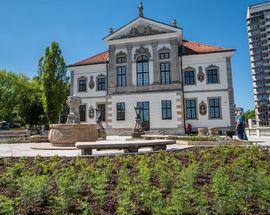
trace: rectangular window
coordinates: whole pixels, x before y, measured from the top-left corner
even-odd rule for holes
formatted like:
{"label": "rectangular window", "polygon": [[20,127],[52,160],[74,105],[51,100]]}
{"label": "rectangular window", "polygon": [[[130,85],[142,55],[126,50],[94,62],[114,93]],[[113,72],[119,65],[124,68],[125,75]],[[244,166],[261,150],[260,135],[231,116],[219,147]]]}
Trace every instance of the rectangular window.
{"label": "rectangular window", "polygon": [[122,67],[117,67],[117,85],[118,87],[122,87],[126,86],[126,66],[120,66]]}
{"label": "rectangular window", "polygon": [[116,62],[118,64],[126,63],[126,57],[122,56],[124,57],[117,57]]}
{"label": "rectangular window", "polygon": [[125,121],[125,103],[123,102],[119,103],[116,104],[117,108],[117,121]]}
{"label": "rectangular window", "polygon": [[207,83],[210,84],[215,84],[219,82],[218,71],[217,69],[208,69],[207,72]]}
{"label": "rectangular window", "polygon": [[172,119],[172,111],[171,100],[164,100],[160,103],[162,103],[162,118],[163,120]]}
{"label": "rectangular window", "polygon": [[86,91],[87,83],[85,82],[87,82],[86,78],[82,78],[84,79],[79,79],[79,92],[85,92]]}
{"label": "rectangular window", "polygon": [[221,118],[221,109],[220,104],[221,106],[220,99],[218,98],[212,98],[208,100],[209,104],[208,103],[209,107],[209,118],[212,119],[217,119]]}
{"label": "rectangular window", "polygon": [[196,99],[189,99],[185,101],[185,107],[186,109],[185,108],[186,114],[186,119],[197,119],[197,103]]}
{"label": "rectangular window", "polygon": [[97,79],[98,83],[97,84],[97,90],[100,91],[105,91],[106,89],[106,78],[105,77],[101,77]]}
{"label": "rectangular window", "polygon": [[165,53],[160,53],[160,59],[169,59],[170,57],[170,53],[168,52],[163,52]]}
{"label": "rectangular window", "polygon": [[106,121],[106,105],[104,104],[97,104],[97,108],[100,108],[102,112],[102,113],[101,117],[102,121]]}
{"label": "rectangular window", "polygon": [[80,105],[79,109],[80,119],[81,122],[86,122],[86,105]]}
{"label": "rectangular window", "polygon": [[184,74],[185,81],[185,85],[194,85],[195,83],[195,72],[193,71],[185,71]]}
{"label": "rectangular window", "polygon": [[161,63],[160,66],[161,82],[161,84],[170,84],[170,63]]}

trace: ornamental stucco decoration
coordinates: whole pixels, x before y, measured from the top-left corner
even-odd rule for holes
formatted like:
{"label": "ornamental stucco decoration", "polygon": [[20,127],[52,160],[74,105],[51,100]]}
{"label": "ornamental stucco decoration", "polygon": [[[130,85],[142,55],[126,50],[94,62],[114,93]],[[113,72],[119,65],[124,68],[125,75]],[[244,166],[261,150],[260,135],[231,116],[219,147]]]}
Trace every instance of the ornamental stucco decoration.
{"label": "ornamental stucco decoration", "polygon": [[203,100],[199,105],[199,112],[202,116],[206,115],[207,111],[207,106],[205,102]]}
{"label": "ornamental stucco decoration", "polygon": [[92,89],[95,87],[95,83],[93,79],[93,76],[90,77],[89,88]]}
{"label": "ornamental stucco decoration", "polygon": [[143,55],[145,55],[149,57],[150,58],[151,58],[151,54],[148,48],[141,47],[137,49],[136,50],[134,56],[134,60],[136,60],[138,56]]}
{"label": "ornamental stucco decoration", "polygon": [[203,70],[201,66],[199,67],[199,71],[197,75],[197,79],[201,82],[203,82],[205,78],[205,73],[204,75]]}
{"label": "ornamental stucco decoration", "polygon": [[152,35],[168,33],[167,31],[163,30],[160,29],[160,30],[153,29],[151,26],[146,26],[142,24],[136,27],[132,27],[130,31],[128,33],[121,35],[115,39],[123,39],[135,37],[138,37]]}
{"label": "ornamental stucco decoration", "polygon": [[127,54],[125,52],[121,51],[117,53],[116,56],[125,56]]}
{"label": "ornamental stucco decoration", "polygon": [[93,106],[90,106],[89,111],[88,109],[88,114],[90,119],[93,119],[95,114],[95,108],[94,110]]}
{"label": "ornamental stucco decoration", "polygon": [[170,52],[171,51],[170,48],[169,48],[165,46],[164,46],[157,51],[159,52]]}

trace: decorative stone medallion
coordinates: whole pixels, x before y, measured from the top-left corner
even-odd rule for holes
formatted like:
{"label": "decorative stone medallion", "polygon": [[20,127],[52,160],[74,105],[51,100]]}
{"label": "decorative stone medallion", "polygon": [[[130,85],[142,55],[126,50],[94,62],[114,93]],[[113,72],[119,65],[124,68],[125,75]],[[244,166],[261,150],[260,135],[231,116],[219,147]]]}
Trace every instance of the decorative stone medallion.
{"label": "decorative stone medallion", "polygon": [[206,115],[207,111],[207,106],[205,102],[203,100],[199,105],[199,112],[202,116]]}
{"label": "decorative stone medallion", "polygon": [[94,110],[93,106],[90,107],[88,113],[89,111],[89,117],[90,119],[94,118],[95,112],[95,108]]}
{"label": "decorative stone medallion", "polygon": [[205,78],[205,73],[204,75],[203,70],[201,66],[199,67],[199,71],[197,75],[197,79],[201,82],[203,82]]}
{"label": "decorative stone medallion", "polygon": [[89,88],[92,89],[95,87],[95,83],[93,79],[93,76],[90,77]]}
{"label": "decorative stone medallion", "polygon": [[134,60],[136,60],[138,56],[142,55],[146,55],[150,58],[151,58],[151,54],[148,48],[141,47],[137,49],[136,50],[134,56]]}

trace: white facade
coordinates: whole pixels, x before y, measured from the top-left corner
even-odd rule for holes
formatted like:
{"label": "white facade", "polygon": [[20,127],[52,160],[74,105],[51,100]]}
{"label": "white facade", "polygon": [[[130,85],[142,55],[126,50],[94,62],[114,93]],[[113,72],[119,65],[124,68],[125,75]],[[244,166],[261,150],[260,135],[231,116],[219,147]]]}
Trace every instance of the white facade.
{"label": "white facade", "polygon": [[[104,124],[108,133],[119,133],[123,131],[131,131],[135,122],[135,113],[134,108],[140,101],[149,104],[149,109],[142,111],[146,115],[147,128],[151,131],[158,131],[171,134],[183,134],[188,123],[192,124],[194,129],[201,127],[218,127],[222,130],[233,124],[233,113],[234,104],[232,84],[231,58],[233,54],[233,50],[218,48],[212,46],[210,52],[207,45],[193,43],[182,40],[182,29],[175,26],[167,25],[140,16],[139,18],[109,35],[104,40],[110,47],[105,60],[104,53],[90,58],[70,66],[72,87],[71,92],[75,95],[80,96],[85,107],[85,123],[95,123],[95,117],[88,112],[94,109],[100,104],[104,104],[106,117]],[[189,119],[186,115],[186,108],[185,101],[192,99],[196,100],[196,105],[192,108],[197,118]],[[208,83],[208,69],[213,67],[218,74],[218,83]],[[193,85],[185,85],[185,71],[194,70]],[[97,87],[98,77],[106,77],[106,89],[99,91]],[[147,80],[146,84],[140,85],[138,73],[140,69],[147,74]],[[124,68],[124,85],[119,87],[118,78],[119,67]],[[79,91],[79,82],[80,78],[86,78],[87,88],[83,93]],[[209,99],[218,98],[219,105],[215,110],[210,106]],[[165,63],[169,69],[165,78],[161,68]],[[211,111],[216,111],[220,114],[214,119],[209,116]],[[146,62],[139,65],[138,56],[145,56]],[[117,106],[123,104],[124,109],[120,114]],[[206,108],[205,112],[201,111],[202,101]],[[119,63],[120,55],[125,59]],[[167,78],[169,79],[168,83],[162,83]],[[200,50],[196,50],[196,45],[200,46]],[[169,54],[164,58],[160,55]],[[204,46],[204,52],[199,53]],[[203,74],[204,79],[198,78]],[[94,82],[96,86],[90,84]]]}

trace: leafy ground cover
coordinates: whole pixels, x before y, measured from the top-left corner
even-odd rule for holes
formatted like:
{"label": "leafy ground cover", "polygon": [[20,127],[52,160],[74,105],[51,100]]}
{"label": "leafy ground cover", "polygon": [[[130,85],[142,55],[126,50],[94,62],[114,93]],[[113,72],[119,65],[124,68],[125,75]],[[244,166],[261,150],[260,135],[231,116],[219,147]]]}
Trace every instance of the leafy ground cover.
{"label": "leafy ground cover", "polygon": [[252,147],[248,148],[242,147],[230,147],[220,146],[211,148],[195,148],[177,152],[162,152],[150,155],[122,156],[109,157],[67,158],[54,157],[50,158],[10,158],[0,159],[0,214],[270,214],[270,154],[267,148]]}

